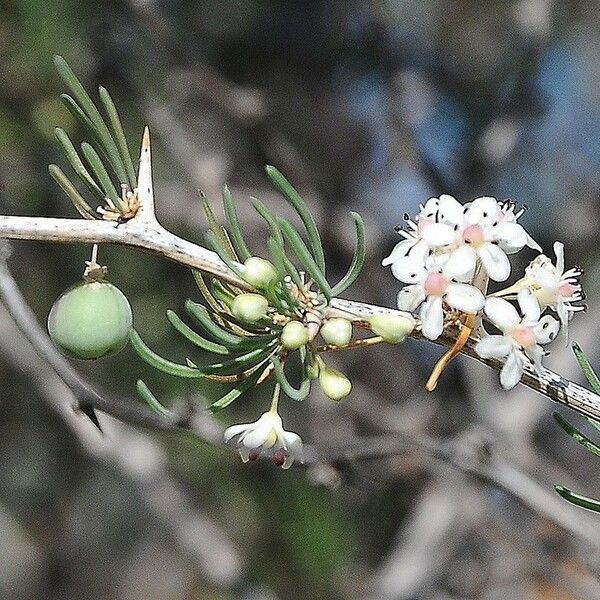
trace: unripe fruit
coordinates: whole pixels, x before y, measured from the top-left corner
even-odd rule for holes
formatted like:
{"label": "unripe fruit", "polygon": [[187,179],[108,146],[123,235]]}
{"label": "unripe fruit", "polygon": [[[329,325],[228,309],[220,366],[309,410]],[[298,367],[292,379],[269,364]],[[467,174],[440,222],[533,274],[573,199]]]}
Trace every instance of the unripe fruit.
{"label": "unripe fruit", "polygon": [[386,343],[401,343],[407,338],[414,329],[415,323],[412,318],[399,315],[387,314],[381,314],[370,318],[369,323],[372,331],[383,338]]}
{"label": "unripe fruit", "polygon": [[105,281],[91,281],[78,284],[65,292],[55,301],[48,318],[48,331],[53,342],[66,354],[72,357],[82,359],[95,359],[117,353],[126,346],[132,325],[132,313],[130,304],[124,294],[114,285]]}
{"label": "unripe fruit", "polygon": [[321,335],[327,344],[338,346],[344,346],[350,342],[352,335],[352,324],[349,320],[342,318],[331,318],[324,323],[320,330]]}
{"label": "unripe fruit", "polygon": [[309,340],[309,333],[307,328],[299,321],[289,321],[283,328],[280,339],[283,346],[288,350],[293,351],[305,345]]}
{"label": "unripe fruit", "polygon": [[248,293],[244,293],[235,297],[231,306],[231,311],[233,315],[244,322],[253,323],[265,317],[268,309],[268,302],[266,298],[260,294]]}
{"label": "unripe fruit", "polygon": [[319,375],[319,382],[322,390],[325,395],[332,400],[339,401],[346,397],[350,393],[352,385],[349,379],[342,373],[334,369],[327,367],[321,367]]}
{"label": "unripe fruit", "polygon": [[278,275],[274,266],[267,260],[254,256],[248,258],[244,263],[242,274],[244,280],[256,288],[263,288],[276,279]]}

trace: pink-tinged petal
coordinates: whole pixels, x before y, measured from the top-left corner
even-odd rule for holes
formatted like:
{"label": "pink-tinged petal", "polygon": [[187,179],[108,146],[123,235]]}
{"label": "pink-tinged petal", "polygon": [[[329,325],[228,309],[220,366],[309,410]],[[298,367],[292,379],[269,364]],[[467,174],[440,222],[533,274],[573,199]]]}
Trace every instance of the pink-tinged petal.
{"label": "pink-tinged petal", "polygon": [[523,373],[523,366],[521,357],[513,350],[508,356],[500,374],[500,381],[503,388],[509,390],[516,386],[519,382]]}
{"label": "pink-tinged petal", "polygon": [[518,292],[517,298],[519,306],[523,315],[523,323],[532,325],[538,322],[540,318],[541,311],[539,303],[536,297],[531,292],[529,289],[523,289]]}
{"label": "pink-tinged petal", "polygon": [[452,252],[443,267],[444,274],[449,277],[463,282],[470,281],[474,272],[476,264],[477,256],[475,249],[469,246],[464,245]]}
{"label": "pink-tinged petal", "polygon": [[429,247],[436,248],[447,246],[452,244],[456,241],[457,233],[451,225],[440,223],[433,223],[422,231],[422,237]]}
{"label": "pink-tinged petal", "polygon": [[491,335],[480,340],[476,345],[475,350],[480,357],[485,358],[492,358],[503,359],[511,353],[513,346],[511,339],[507,336],[495,335]]}
{"label": "pink-tinged petal", "polygon": [[423,264],[414,260],[410,257],[405,257],[398,260],[392,264],[391,269],[394,276],[403,283],[414,284],[418,284],[423,282],[427,276],[427,272]]}
{"label": "pink-tinged petal", "polygon": [[411,239],[406,239],[397,243],[394,247],[390,255],[382,260],[382,266],[388,266],[392,264],[399,259],[405,257],[413,246],[414,246],[417,240]]}
{"label": "pink-tinged petal", "polygon": [[485,298],[481,291],[475,287],[471,285],[463,283],[449,283],[445,297],[446,302],[452,307],[458,310],[468,313],[474,313],[480,311],[483,307],[485,302]]}
{"label": "pink-tinged petal", "polygon": [[429,339],[434,340],[440,336],[443,330],[443,317],[442,298],[438,296],[433,297],[429,297],[422,307],[420,313],[422,325],[422,334]]}
{"label": "pink-tinged petal", "polygon": [[564,272],[564,244],[558,241],[556,241],[553,246],[554,251],[556,256],[556,270],[559,278]]}
{"label": "pink-tinged petal", "polygon": [[496,245],[489,243],[485,243],[476,250],[488,275],[493,281],[504,281],[509,277],[511,268],[509,260],[504,251]]}
{"label": "pink-tinged petal", "polygon": [[425,299],[425,292],[422,285],[408,285],[401,289],[398,294],[397,299],[398,309],[413,312]]}
{"label": "pink-tinged petal", "polygon": [[452,225],[462,225],[464,218],[464,207],[453,196],[446,194],[440,195],[438,217],[440,222],[444,223],[448,223]]}
{"label": "pink-tinged petal", "polygon": [[498,203],[495,198],[487,197],[481,197],[474,200],[465,211],[464,218],[466,224],[478,224],[490,227],[495,220],[498,212]]}
{"label": "pink-tinged petal", "polygon": [[500,298],[492,297],[486,300],[484,308],[485,313],[494,325],[503,332],[510,334],[519,324],[521,319],[515,308],[508,302]]}
{"label": "pink-tinged petal", "polygon": [[490,241],[495,241],[506,254],[513,254],[520,251],[527,244],[527,234],[525,230],[521,225],[516,223],[504,222],[490,228]]}
{"label": "pink-tinged petal", "polygon": [[559,331],[560,327],[559,321],[550,315],[546,315],[539,320],[539,321],[533,328],[537,344],[546,344],[555,339]]}

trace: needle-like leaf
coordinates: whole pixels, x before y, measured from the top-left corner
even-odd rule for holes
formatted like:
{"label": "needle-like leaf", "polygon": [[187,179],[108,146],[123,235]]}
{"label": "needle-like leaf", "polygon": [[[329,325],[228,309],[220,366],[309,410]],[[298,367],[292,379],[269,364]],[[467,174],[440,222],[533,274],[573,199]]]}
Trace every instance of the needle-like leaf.
{"label": "needle-like leaf", "polygon": [[136,384],[136,389],[138,394],[148,405],[153,411],[162,416],[172,417],[172,412],[162,405],[152,393],[147,386],[142,380],[138,380]]}
{"label": "needle-like leaf", "polygon": [[178,315],[173,310],[167,310],[167,318],[174,328],[189,341],[203,350],[213,353],[223,355],[230,355],[230,350],[225,346],[208,340],[201,336],[180,319]]}
{"label": "needle-like leaf", "polygon": [[225,213],[229,227],[229,231],[231,235],[231,241],[239,258],[240,262],[244,262],[252,256],[245,242],[242,231],[240,226],[232,196],[228,186],[223,186],[223,203]]}
{"label": "needle-like leaf", "polygon": [[358,213],[350,212],[356,228],[356,246],[352,261],[347,273],[332,289],[332,296],[337,296],[345,291],[356,280],[362,269],[365,257],[365,247],[364,222]]}
{"label": "needle-like leaf", "polygon": [[236,386],[226,394],[210,405],[209,410],[214,414],[224,409],[250,389],[255,386],[262,374],[263,369],[260,369],[249,377],[243,380]]}
{"label": "needle-like leaf", "polygon": [[265,169],[268,176],[292,206],[304,224],[310,243],[314,260],[323,274],[326,273],[325,259],[321,239],[316,224],[308,207],[300,195],[284,176],[274,166],[267,166]]}
{"label": "needle-like leaf", "polygon": [[270,358],[273,365],[275,377],[281,386],[282,391],[293,400],[298,401],[303,401],[310,394],[311,382],[308,378],[304,378],[299,388],[297,389],[292,386],[287,378],[283,365],[277,356],[274,356]]}
{"label": "needle-like leaf", "polygon": [[51,164],[48,168],[50,175],[61,188],[69,198],[79,213],[85,218],[92,219],[96,218],[96,213],[85,200],[68,178],[57,165]]}
{"label": "needle-like leaf", "polygon": [[577,343],[572,343],[572,349],[576,359],[584,375],[591,386],[596,393],[600,395],[600,380],[596,374],[589,361],[581,348]]}
{"label": "needle-like leaf", "polygon": [[596,512],[600,512],[600,501],[578,494],[562,486],[555,486],[555,491],[566,500],[576,505]]}
{"label": "needle-like leaf", "polygon": [[578,443],[592,453],[600,457],[600,447],[582,433],[557,412],[553,412],[553,416],[561,428]]}
{"label": "needle-like leaf", "polygon": [[100,157],[93,147],[89,144],[85,142],[81,145],[82,152],[98,181],[104,193],[113,203],[117,207],[121,207],[122,203],[121,199]]}
{"label": "needle-like leaf", "polygon": [[129,181],[129,185],[132,190],[136,187],[137,183],[135,170],[121,121],[115,105],[108,91],[104,87],[100,86],[99,91],[99,95],[108,116],[109,120],[110,129],[120,155],[122,161],[125,167]]}

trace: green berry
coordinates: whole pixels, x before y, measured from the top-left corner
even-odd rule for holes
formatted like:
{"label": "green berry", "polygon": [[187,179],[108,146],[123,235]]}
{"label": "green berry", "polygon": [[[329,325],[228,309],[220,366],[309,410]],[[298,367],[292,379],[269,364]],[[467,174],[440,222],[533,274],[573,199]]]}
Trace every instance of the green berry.
{"label": "green berry", "polygon": [[249,323],[254,323],[265,317],[268,309],[268,302],[266,298],[260,294],[248,293],[244,293],[235,297],[231,306],[231,311],[234,316],[243,321]]}
{"label": "green berry", "polygon": [[342,373],[334,369],[327,367],[321,367],[319,375],[319,382],[322,390],[325,395],[332,400],[336,401],[340,401],[343,399],[350,393],[352,385],[350,380]]}
{"label": "green berry", "polygon": [[352,335],[352,324],[349,320],[342,318],[331,318],[324,323],[320,330],[321,335],[327,344],[338,346],[344,346],[350,342]]}
{"label": "green berry", "polygon": [[242,274],[245,281],[257,288],[264,288],[270,283],[276,279],[278,275],[274,266],[267,260],[254,256],[248,258],[244,263]]}
{"label": "green berry", "polygon": [[281,336],[281,344],[288,350],[293,351],[305,345],[309,340],[309,333],[307,328],[299,321],[289,321],[283,328]]}
{"label": "green berry", "polygon": [[117,353],[126,346],[132,325],[132,310],[127,298],[115,285],[105,281],[92,281],[78,284],[65,292],[55,301],[48,318],[48,331],[53,342],[68,356],[81,359],[95,359]]}
{"label": "green berry", "polygon": [[383,338],[385,342],[394,344],[403,342],[410,334],[414,330],[415,323],[413,319],[407,316],[388,314],[375,315],[368,320],[372,331]]}

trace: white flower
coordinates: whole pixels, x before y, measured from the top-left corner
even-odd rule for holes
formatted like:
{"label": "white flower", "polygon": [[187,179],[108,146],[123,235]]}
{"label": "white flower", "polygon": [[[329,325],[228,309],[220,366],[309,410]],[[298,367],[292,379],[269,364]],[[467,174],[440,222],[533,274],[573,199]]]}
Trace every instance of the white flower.
{"label": "white flower", "polygon": [[540,318],[541,313],[538,301],[528,289],[522,289],[518,295],[518,301],[523,317],[521,318],[515,308],[506,300],[493,297],[487,299],[485,303],[484,312],[492,323],[501,331],[503,335],[489,335],[480,340],[476,346],[475,351],[483,358],[506,359],[500,374],[500,380],[503,387],[508,390],[514,387],[520,380],[523,373],[523,366],[530,358],[536,370],[541,370],[541,362],[544,352],[540,345],[550,342],[556,335],[559,329],[559,321],[548,315]]}
{"label": "white flower", "polygon": [[[436,221],[439,209],[440,199],[432,197],[424,205],[420,204],[420,211],[416,218],[416,222],[410,219],[408,214],[404,214],[404,219],[407,225],[406,229],[400,226],[396,228],[398,232],[404,239],[397,243],[388,257],[382,260],[382,265],[387,266],[392,264],[397,260],[406,256],[414,249],[420,250],[427,245],[422,236],[423,230]],[[442,194],[441,198],[445,197]]]}
{"label": "white flower", "polygon": [[[516,223],[519,218],[524,214],[527,209],[526,205],[523,205],[519,210],[515,212],[516,202],[512,200],[506,200],[498,204],[501,212],[503,213],[503,221],[511,223]],[[526,245],[531,248],[541,253],[542,249],[538,243],[527,233],[527,240]]]}
{"label": "white flower", "polygon": [[224,433],[224,443],[234,442],[243,461],[255,460],[262,456],[267,456],[278,466],[287,469],[297,460],[303,463],[303,445],[300,436],[295,433],[283,430],[281,417],[275,411],[267,411],[256,422],[231,426]]}
{"label": "white flower", "polygon": [[577,267],[572,268],[565,272],[564,267],[564,245],[557,241],[553,246],[556,257],[556,266],[551,261],[546,255],[539,255],[525,270],[525,278],[521,281],[529,287],[538,300],[542,309],[548,307],[556,312],[567,334],[568,321],[572,317],[572,313],[586,309],[583,305],[573,306],[571,303],[583,300],[584,296],[578,279],[582,274],[582,270]]}
{"label": "white flower", "polygon": [[437,339],[443,331],[444,321],[443,301],[451,307],[462,312],[471,313],[480,311],[486,301],[480,290],[463,282],[471,280],[472,272],[465,268],[464,264],[453,255],[423,257],[415,253],[396,261],[392,266],[392,271],[395,277],[407,285],[398,293],[398,307],[403,310],[413,311],[423,302],[420,313],[423,335],[432,340]]}

